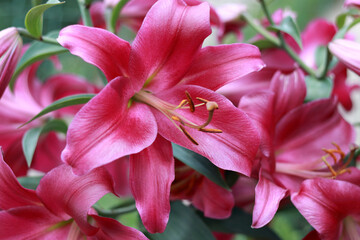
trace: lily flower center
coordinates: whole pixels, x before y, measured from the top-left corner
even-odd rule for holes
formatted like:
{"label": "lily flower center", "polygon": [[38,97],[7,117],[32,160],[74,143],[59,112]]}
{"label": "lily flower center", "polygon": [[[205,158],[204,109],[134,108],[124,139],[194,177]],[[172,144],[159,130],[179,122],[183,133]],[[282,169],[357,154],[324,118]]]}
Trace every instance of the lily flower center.
{"label": "lily flower center", "polygon": [[[294,163],[276,162],[276,172],[292,175],[304,178],[313,178],[317,177],[332,178],[334,179],[338,176],[351,170],[348,167],[352,160],[356,151],[356,147],[351,148],[348,158],[346,155],[336,143],[333,143],[336,149],[322,149],[326,154],[319,159],[310,162],[298,163],[300,164]],[[321,163],[325,164],[326,168],[321,164]]]}
{"label": "lily flower center", "polygon": [[[210,123],[213,117],[214,111],[219,108],[217,102],[207,100],[199,97],[195,97],[198,103],[196,105],[189,92],[185,91],[185,98],[177,105],[172,104],[156,97],[154,94],[149,91],[145,90],[141,90],[135,94],[132,98],[132,100],[144,103],[156,109],[166,116],[174,125],[177,129],[183,133],[190,141],[196,145],[198,145],[197,141],[196,141],[185,128],[189,128],[196,129],[203,132],[214,133],[219,133],[223,132],[219,129],[206,128]],[[195,123],[182,114],[178,110],[186,109],[193,113],[194,113],[196,109],[201,107],[205,107],[208,112],[208,117],[206,121],[200,124]]]}

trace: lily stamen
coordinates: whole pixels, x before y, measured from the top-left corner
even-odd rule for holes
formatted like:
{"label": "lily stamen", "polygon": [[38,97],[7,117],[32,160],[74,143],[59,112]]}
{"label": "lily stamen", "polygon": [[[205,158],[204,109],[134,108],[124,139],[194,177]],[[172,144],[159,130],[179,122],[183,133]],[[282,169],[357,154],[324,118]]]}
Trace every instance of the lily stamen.
{"label": "lily stamen", "polygon": [[[347,172],[351,172],[351,170],[347,168],[349,164],[350,164],[353,157],[357,148],[352,148],[350,151],[349,157],[345,163],[343,162],[345,158],[345,154],[337,144],[333,143],[333,145],[337,148],[335,149],[321,149],[328,155],[326,155],[321,158],[332,174],[332,178],[336,178],[337,176]],[[337,170],[333,169],[335,168],[325,159],[330,156],[333,160],[335,165],[341,164]],[[335,153],[339,154],[339,160],[335,155]]]}
{"label": "lily stamen", "polygon": [[195,110],[195,107],[192,99],[191,96],[188,91],[185,91],[186,96],[188,104],[189,104],[190,110],[192,112],[196,111]]}
{"label": "lily stamen", "polygon": [[179,125],[180,128],[185,135],[190,141],[196,145],[199,145],[197,142],[188,132],[182,125]]}

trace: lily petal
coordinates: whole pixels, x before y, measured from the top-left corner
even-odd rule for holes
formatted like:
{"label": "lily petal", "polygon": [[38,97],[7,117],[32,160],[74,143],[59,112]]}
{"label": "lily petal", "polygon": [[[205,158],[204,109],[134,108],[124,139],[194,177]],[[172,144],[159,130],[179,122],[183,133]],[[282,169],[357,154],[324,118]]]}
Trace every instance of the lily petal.
{"label": "lily petal", "polygon": [[16,177],[10,168],[5,162],[1,152],[2,150],[0,146],[0,196],[1,194],[0,203],[0,210],[5,210],[21,206],[34,205],[41,205],[41,203],[33,190],[26,189],[21,186],[17,180]]}
{"label": "lily petal", "polygon": [[296,69],[295,71],[289,74],[282,74],[280,71],[276,72],[271,81],[270,89],[275,92],[274,110],[273,115],[274,113],[274,122],[276,123],[280,119],[288,112],[296,107],[301,105],[304,101],[306,94],[306,90],[305,77],[303,73],[300,69]]}
{"label": "lily petal", "polygon": [[231,192],[219,186],[210,180],[203,176],[203,181],[200,187],[196,191],[192,199],[194,206],[204,212],[204,216],[217,219],[222,219],[230,217],[232,210],[234,206],[234,198]]}
{"label": "lily petal", "polygon": [[168,221],[170,210],[170,186],[175,177],[174,166],[174,162],[171,143],[159,135],[152,145],[141,152],[130,156],[130,183],[133,195],[135,199],[137,208],[145,227],[146,227],[150,233],[163,232]]}
{"label": "lily petal", "polygon": [[325,99],[321,100],[315,101],[303,105],[290,112],[284,117],[280,121],[277,126],[275,140],[275,147],[279,153],[277,157],[277,161],[294,162],[298,162],[298,156],[309,159],[318,159],[324,155],[323,148],[332,149],[333,147],[332,142],[336,143],[343,149],[347,149],[354,140],[355,135],[353,127],[347,122],[343,118],[339,113],[337,109],[337,101],[334,99]]}
{"label": "lily petal", "polygon": [[41,240],[52,239],[66,239],[68,235],[70,223],[65,222],[64,220],[54,215],[45,208],[41,206],[26,206],[24,207],[18,207],[5,211],[0,211],[0,220],[1,224],[0,233],[2,239],[12,240],[25,239],[37,239]]}
{"label": "lily petal", "polygon": [[57,41],[64,47],[68,49],[71,53],[80,57],[85,61],[96,66],[102,70],[109,81],[119,76],[127,76],[130,50],[130,44],[108,31],[99,28],[95,28],[78,25],[73,25],[64,28],[60,32]]}
{"label": "lily petal", "polygon": [[97,239],[106,240],[118,239],[135,240],[146,240],[149,239],[145,237],[143,233],[133,228],[122,225],[121,223],[115,220],[110,218],[106,218],[95,215],[89,215],[94,219],[95,219],[97,225],[100,229],[98,233],[96,235]]}
{"label": "lily petal", "polygon": [[[158,97],[176,105],[181,102],[182,99],[186,99],[185,90],[193,97],[196,104],[202,103],[194,98],[200,97],[217,103],[219,107],[214,113],[209,125],[205,128],[218,129],[222,130],[222,133],[209,133],[200,131],[196,129],[185,127],[189,134],[194,138],[198,145],[194,144],[179,128],[175,127],[173,122],[154,109],[153,112],[157,120],[159,128],[159,133],[168,140],[198,153],[208,158],[214,164],[220,168],[239,172],[248,176],[250,175],[252,165],[259,146],[259,138],[257,130],[245,113],[238,109],[228,100],[219,94],[204,88],[198,86],[188,85],[182,85],[160,93]],[[202,124],[208,119],[209,113],[204,106],[196,107],[195,112],[191,113],[188,109],[178,110],[181,115],[192,122],[198,124]]]}
{"label": "lily petal", "polygon": [[215,91],[226,84],[235,81],[252,72],[258,71],[264,67],[265,65],[261,59],[261,55],[259,49],[255,46],[248,44],[232,44],[230,45],[209,46],[201,49],[194,59],[188,71],[181,82],[181,84],[196,85],[202,86]]}
{"label": "lily petal", "polygon": [[360,212],[360,206],[359,202],[360,194],[360,189],[358,186],[348,182],[336,180],[319,178],[304,181],[299,192],[292,195],[291,200],[300,212],[315,229],[319,234],[321,239],[325,239],[334,240],[339,239],[340,235],[342,219],[351,214],[358,215]]}
{"label": "lily petal", "polygon": [[286,189],[280,187],[275,184],[260,174],[260,178],[258,183],[255,189],[255,203],[253,213],[253,217],[252,228],[260,228],[264,226],[271,221],[275,214],[279,206],[280,201],[285,197],[286,193]]}
{"label": "lily petal", "polygon": [[107,171],[102,168],[98,168],[86,175],[78,176],[73,173],[71,167],[65,164],[52,170],[44,176],[36,190],[37,194],[46,207],[56,215],[63,219],[66,219],[72,217],[84,233],[88,235],[92,235],[96,233],[98,229],[90,225],[87,221],[88,212],[92,205],[96,203],[101,197],[110,192],[114,192],[113,187],[113,180]]}
{"label": "lily petal", "polygon": [[130,81],[126,78],[116,78],[109,83],[102,91],[85,105],[76,115],[69,127],[67,138],[67,145],[62,154],[62,160],[73,167],[76,174],[83,174],[99,166],[104,165],[121,157],[138,152],[149,146],[155,140],[157,132],[157,126],[154,118],[147,105],[134,102],[128,109],[128,103],[134,92],[130,85]]}
{"label": "lily petal", "polygon": [[177,84],[181,79],[189,67],[193,58],[202,45],[203,41],[211,32],[209,17],[209,7],[207,3],[203,3],[193,6],[186,5],[183,1],[177,0],[161,0],[154,4],[146,16],[140,29],[132,45],[130,61],[130,76],[146,84],[149,89],[153,91],[161,91]]}

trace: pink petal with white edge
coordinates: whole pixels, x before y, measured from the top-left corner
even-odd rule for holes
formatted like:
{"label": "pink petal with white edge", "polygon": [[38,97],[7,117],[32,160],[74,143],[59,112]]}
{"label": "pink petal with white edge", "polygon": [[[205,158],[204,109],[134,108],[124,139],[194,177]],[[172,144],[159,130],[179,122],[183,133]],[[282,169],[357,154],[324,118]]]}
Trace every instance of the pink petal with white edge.
{"label": "pink petal with white edge", "polygon": [[170,210],[170,186],[175,177],[174,166],[174,162],[171,143],[159,135],[152,145],[141,152],[130,156],[130,183],[133,195],[136,201],[136,205],[144,225],[149,232],[152,233],[163,232],[165,229],[168,221]]}
{"label": "pink petal with white edge", "polygon": [[[219,108],[215,110],[211,122],[204,128],[218,129],[222,130],[222,133],[210,133],[204,132],[185,126],[185,128],[198,144],[194,144],[180,129],[174,126],[174,123],[157,110],[152,110],[157,120],[159,128],[159,133],[168,140],[198,153],[208,158],[214,164],[222,169],[235,171],[249,176],[251,171],[252,165],[259,146],[260,141],[257,130],[249,118],[245,113],[233,106],[231,102],[219,94],[207,89],[198,86],[186,85],[182,85],[167,91],[162,92],[158,97],[175,105],[179,104],[181,100],[186,99],[185,91],[188,91],[194,100],[195,105],[201,103],[196,97],[198,97],[216,102]],[[207,121],[209,114],[205,106],[196,107],[195,112],[191,113],[189,109],[177,110],[181,115],[192,122],[201,125]]]}
{"label": "pink petal with white edge", "polygon": [[280,201],[286,196],[286,189],[282,188],[278,186],[274,183],[263,176],[262,176],[260,171],[260,178],[258,183],[255,189],[255,203],[253,211],[253,215],[252,228],[260,228],[264,226],[270,222],[274,216],[278,209]]}
{"label": "pink petal with white edge", "polygon": [[261,58],[259,49],[255,46],[248,44],[232,44],[230,45],[223,45],[206,47],[200,50],[198,55],[196,55],[188,71],[181,82],[181,84],[198,85],[215,91],[226,84],[235,81],[252,72],[258,71],[264,67],[265,65]]}
{"label": "pink petal with white edge", "polygon": [[342,39],[336,39],[336,40],[330,43],[329,45],[329,49],[333,55],[334,55],[351,70],[355,72],[356,74],[360,75],[360,61],[358,57],[357,57],[360,53],[360,44],[356,42],[350,40]]}
{"label": "pink petal with white edge", "polygon": [[196,190],[192,200],[193,205],[197,208],[204,212],[204,215],[209,218],[222,219],[230,217],[232,210],[234,206],[234,199],[233,195],[230,191],[223,188],[208,179],[204,177],[201,186]]}
{"label": "pink petal with white edge", "polygon": [[[62,219],[54,215],[45,208],[41,206],[27,206],[23,207],[18,207],[5,211],[0,211],[0,223],[1,221],[0,233],[1,239],[11,240],[28,239],[46,240],[51,239],[67,239],[69,231],[70,223],[67,223]],[[57,224],[61,224],[63,221],[64,225],[59,225],[55,227]]]}
{"label": "pink petal with white edge", "polygon": [[161,0],[154,4],[146,16],[140,29],[132,45],[132,49],[130,59],[130,76],[143,83],[147,80],[151,82],[146,86],[153,91],[160,91],[173,86],[179,82],[189,67],[195,55],[200,48],[204,40],[211,32],[209,17],[209,7],[207,3],[203,3],[195,6],[188,6],[183,1],[177,0]]}
{"label": "pink petal with white edge", "polygon": [[57,41],[64,47],[68,49],[71,53],[80,57],[85,61],[96,66],[102,70],[109,81],[116,77],[128,75],[128,68],[130,49],[130,44],[108,31],[99,28],[95,28],[78,25],[74,25],[63,28],[60,32]]}
{"label": "pink petal with white edge", "polygon": [[35,193],[35,191],[23,188],[19,183],[16,178],[16,177],[10,168],[5,162],[2,155],[2,150],[0,146],[0,196],[1,194],[0,203],[0,210],[5,210],[21,206],[36,205],[42,205]]}
{"label": "pink petal with white edge", "polygon": [[98,168],[94,170],[86,175],[78,176],[73,173],[71,167],[65,164],[54,169],[44,176],[36,190],[39,197],[46,207],[56,215],[64,219],[72,217],[84,233],[88,235],[92,235],[96,233],[98,229],[90,225],[87,221],[88,212],[92,205],[96,203],[101,197],[110,192],[114,192],[112,178],[106,170],[102,168]]}
{"label": "pink petal with white edge", "polygon": [[[292,195],[291,199],[294,205],[319,234],[321,239],[325,239],[334,240],[339,239],[341,228],[344,232],[346,228],[342,228],[341,224],[345,217],[351,215],[358,216],[360,212],[360,205],[359,201],[360,197],[360,187],[351,183],[343,181],[328,179],[322,179],[318,178],[304,181],[299,192]],[[351,239],[358,239],[359,235],[357,237]]]}
{"label": "pink petal with white edge", "polygon": [[99,231],[96,235],[95,239],[108,240],[118,239],[131,240],[146,240],[149,239],[145,237],[144,234],[136,229],[122,225],[121,223],[115,220],[110,218],[106,218],[95,215],[90,215],[95,221],[97,226],[101,229]]}
{"label": "pink petal with white edge", "polygon": [[134,92],[127,78],[116,78],[109,83],[102,91],[85,105],[76,115],[69,127],[67,138],[67,145],[62,154],[62,160],[73,167],[76,174],[83,174],[99,166],[104,165],[121,157],[131,154],[139,152],[150,145],[156,139],[157,130],[157,126],[153,115],[147,106],[143,104],[134,102],[128,108],[128,103]]}

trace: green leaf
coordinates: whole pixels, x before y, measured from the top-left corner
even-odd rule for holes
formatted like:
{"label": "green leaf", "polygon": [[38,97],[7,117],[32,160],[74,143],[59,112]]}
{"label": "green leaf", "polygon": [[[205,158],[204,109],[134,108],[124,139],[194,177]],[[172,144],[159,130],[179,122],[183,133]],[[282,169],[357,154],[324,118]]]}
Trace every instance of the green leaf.
{"label": "green leaf", "polygon": [[130,0],[120,0],[114,8],[111,13],[110,22],[110,29],[114,34],[116,31],[116,26],[117,20],[119,17],[120,13],[123,8],[127,3]]}
{"label": "green leaf", "polygon": [[64,120],[60,119],[52,119],[49,121],[43,126],[42,133],[47,133],[45,132],[53,131],[60,132],[66,134],[67,130],[68,127],[66,122]]}
{"label": "green leaf", "polygon": [[307,94],[305,100],[306,101],[312,101],[317,99],[326,98],[330,97],[332,90],[333,86],[333,82],[331,78],[327,77],[323,79],[317,79],[311,76],[306,76],[305,79],[307,90]]}
{"label": "green leaf", "polygon": [[66,134],[67,129],[67,125],[63,120],[59,119],[52,119],[49,121],[44,125],[40,127],[29,129],[24,135],[22,139],[22,144],[23,150],[28,166],[30,167],[40,135],[47,132],[52,131],[62,132],[62,133]]}
{"label": "green leaf", "polygon": [[271,229],[266,226],[259,229],[255,229],[251,228],[252,220],[252,215],[243,211],[238,208],[234,208],[230,217],[226,219],[222,219],[220,220],[216,219],[212,219],[201,216],[206,225],[213,231],[218,232],[237,234],[243,234],[247,236],[251,237],[255,239],[263,239],[276,240],[280,239]]}
{"label": "green leaf", "polygon": [[37,186],[38,186],[40,181],[42,177],[43,176],[34,176],[30,177],[22,177],[18,178],[19,183],[25,188],[31,189],[35,190]]}
{"label": "green leaf", "polygon": [[[54,55],[67,52],[68,50],[59,45],[57,47],[57,45],[41,42],[33,42],[28,49],[24,54],[17,65],[16,69],[9,85],[12,90],[14,88],[15,80],[20,73],[28,66],[29,66],[35,62],[38,61],[42,60]],[[58,35],[58,31],[54,32],[52,32],[46,35],[46,36],[56,38]]]}
{"label": "green leaf", "polygon": [[221,175],[218,168],[214,165],[206,158],[192,151],[178,145],[174,144],[172,144],[174,157],[176,158],[188,166],[192,168],[196,171],[207,177],[209,179],[218,185],[224,188],[229,189],[229,187]]}
{"label": "green leaf", "polygon": [[155,234],[148,234],[150,239],[155,240],[185,240],[198,240],[202,239],[211,240],[215,240],[210,230],[192,208],[184,206],[180,201],[176,201],[171,204],[171,210],[168,224],[164,232]]}
{"label": "green leaf", "polygon": [[345,25],[346,19],[348,15],[348,13],[343,13],[339,15],[336,18],[336,25],[338,28],[339,29],[340,29]]}
{"label": "green leaf", "polygon": [[35,116],[27,122],[20,126],[21,127],[44,115],[50,112],[69,106],[80,104],[84,104],[88,102],[89,100],[95,96],[95,94],[76,94],[78,95],[74,95],[62,98],[54,102],[46,107],[40,112]]}
{"label": "green leaf", "polygon": [[61,4],[65,3],[64,2],[60,2],[57,0],[49,0],[48,2],[44,4],[38,5],[30,9],[26,15],[25,20],[25,26],[29,33],[36,38],[40,38],[42,36],[43,22],[43,14],[48,8]]}
{"label": "green leaf", "polygon": [[22,139],[22,146],[23,150],[28,166],[30,167],[33,157],[36,147],[38,140],[42,131],[42,127],[37,127],[39,128],[33,128],[28,130],[24,135]]}
{"label": "green leaf", "polygon": [[284,18],[280,24],[280,25],[272,27],[269,27],[270,30],[275,30],[287,33],[288,34],[293,37],[295,41],[296,41],[300,48],[302,48],[302,45],[300,33],[299,29],[296,23],[292,17],[291,16],[287,16],[289,17]]}
{"label": "green leaf", "polygon": [[277,47],[273,42],[266,39],[261,39],[251,43],[252,44],[256,46],[261,50],[267,49],[269,48],[273,48]]}

